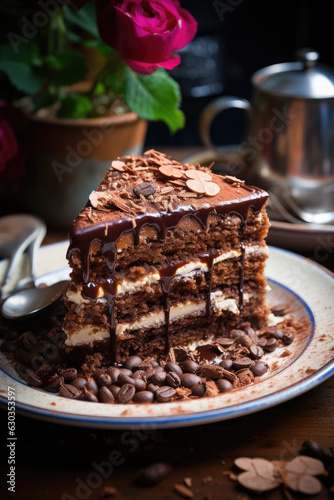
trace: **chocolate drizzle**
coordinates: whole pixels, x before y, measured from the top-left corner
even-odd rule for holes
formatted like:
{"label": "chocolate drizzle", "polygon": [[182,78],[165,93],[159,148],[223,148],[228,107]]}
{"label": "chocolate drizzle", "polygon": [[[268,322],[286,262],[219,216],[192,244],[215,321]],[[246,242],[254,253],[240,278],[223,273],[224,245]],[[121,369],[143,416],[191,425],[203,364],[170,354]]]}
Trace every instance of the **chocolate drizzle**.
{"label": "chocolate drizzle", "polygon": [[207,278],[207,284],[206,305],[206,315],[209,317],[211,314],[211,303],[212,281],[212,275],[213,263],[216,256],[219,255],[219,251],[215,251],[201,256],[201,261],[207,265],[208,270],[206,280]]}
{"label": "chocolate drizzle", "polygon": [[110,340],[111,362],[112,365],[117,365],[116,344],[116,327],[114,310],[115,306],[117,289],[117,281],[114,277],[109,279],[101,280],[97,283],[86,283],[83,288],[82,292],[82,296],[92,302],[94,302],[101,296],[105,298],[107,302],[110,321]]}
{"label": "chocolate drizzle", "polygon": [[[175,229],[184,217],[190,216],[196,219],[203,229],[207,229],[209,215],[217,215],[222,217],[236,215],[241,219],[240,234],[241,245],[239,303],[240,312],[243,306],[243,276],[245,248],[241,240],[245,232],[247,216],[251,207],[255,214],[259,213],[267,199],[267,195],[261,190],[243,185],[243,189],[249,190],[250,194],[243,199],[219,200],[215,205],[212,201],[198,205],[188,205],[181,201],[178,205],[175,204],[167,210],[162,211],[160,207],[153,206],[147,201],[146,213],[140,213],[135,218],[135,228],[133,223],[134,219],[122,212],[121,218],[110,217],[107,221],[102,217],[103,222],[96,224],[88,223],[85,211],[75,222],[70,233],[70,244],[66,258],[71,259],[73,252],[77,252],[81,260],[84,285],[83,296],[93,301],[97,299],[99,287],[108,301],[110,320],[111,358],[112,363],[116,363],[116,341],[115,308],[117,281],[115,275],[116,254],[118,241],[124,234],[129,233],[133,234],[135,248],[139,246],[141,229],[146,226],[154,227],[157,232],[157,239],[163,243],[166,239],[168,231]],[[111,273],[110,279],[102,280],[97,283],[90,283],[90,254],[92,243],[96,241],[99,243],[103,257]],[[177,270],[184,263],[177,266],[166,266],[160,272],[160,282],[164,296],[164,308],[166,331],[166,352],[170,348],[169,327],[169,319],[170,315],[169,294],[172,280]],[[220,250],[215,250],[200,257],[200,259],[208,265],[206,313],[209,317],[211,313],[211,297],[213,260]]]}
{"label": "chocolate drizzle", "polygon": [[245,250],[245,245],[243,241],[240,242],[241,247],[240,266],[239,290],[239,310],[240,314],[241,314],[243,310],[243,306],[244,278],[244,270]]}

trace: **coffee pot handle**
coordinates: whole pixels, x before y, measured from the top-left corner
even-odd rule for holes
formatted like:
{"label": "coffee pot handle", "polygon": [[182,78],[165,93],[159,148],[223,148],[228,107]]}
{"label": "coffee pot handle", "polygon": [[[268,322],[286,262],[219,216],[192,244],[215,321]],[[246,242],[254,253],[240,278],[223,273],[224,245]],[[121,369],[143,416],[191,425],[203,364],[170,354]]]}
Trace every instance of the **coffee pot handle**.
{"label": "coffee pot handle", "polygon": [[226,150],[222,146],[218,150],[211,140],[211,126],[213,121],[216,117],[219,114],[223,111],[234,108],[250,111],[252,107],[249,101],[233,96],[223,96],[215,99],[206,105],[202,111],[199,120],[199,133],[204,145],[210,149],[217,151],[220,160],[228,164],[239,165],[244,169],[247,165],[240,152],[236,151],[232,153]]}

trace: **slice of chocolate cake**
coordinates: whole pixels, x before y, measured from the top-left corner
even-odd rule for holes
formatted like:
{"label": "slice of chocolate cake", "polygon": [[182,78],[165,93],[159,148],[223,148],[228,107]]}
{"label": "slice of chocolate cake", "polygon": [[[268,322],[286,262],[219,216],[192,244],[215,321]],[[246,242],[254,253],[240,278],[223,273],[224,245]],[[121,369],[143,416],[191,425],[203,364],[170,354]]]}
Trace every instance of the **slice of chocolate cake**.
{"label": "slice of chocolate cake", "polygon": [[191,344],[226,335],[228,331],[248,321],[257,328],[266,323],[268,312],[265,302],[267,283],[263,272],[268,252],[264,239],[270,226],[265,209],[268,196],[263,190],[248,186],[236,178],[212,174],[207,167],[183,165],[152,149],[142,156],[125,156],[113,161],[105,179],[90,196],[88,203],[73,224],[68,257],[72,269],[71,282],[66,297],[68,312],[64,321],[67,349],[74,360],[82,360],[86,354],[101,352],[106,360],[113,363],[123,361],[128,355],[158,356],[167,352],[171,346]]}

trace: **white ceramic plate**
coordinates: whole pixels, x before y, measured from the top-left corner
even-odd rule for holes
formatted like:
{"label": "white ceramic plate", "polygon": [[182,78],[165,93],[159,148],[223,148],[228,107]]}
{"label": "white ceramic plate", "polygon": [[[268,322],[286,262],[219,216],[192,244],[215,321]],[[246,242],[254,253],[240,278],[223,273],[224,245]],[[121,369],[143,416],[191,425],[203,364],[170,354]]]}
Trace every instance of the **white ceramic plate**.
{"label": "white ceramic plate", "polygon": [[[267,273],[271,290],[268,297],[269,303],[289,303],[294,309],[296,319],[308,319],[314,327],[286,349],[282,348],[267,356],[271,369],[259,383],[211,398],[204,398],[195,400],[151,405],[110,405],[70,400],[27,386],[10,365],[3,355],[0,360],[1,365],[0,378],[0,403],[7,406],[7,395],[8,386],[15,387],[17,411],[35,418],[77,426],[115,428],[163,428],[195,425],[233,418],[262,410],[293,398],[313,388],[334,374],[334,341],[333,337],[334,325],[333,299],[334,293],[334,275],[315,263],[290,252],[271,247],[267,268]],[[39,279],[49,283],[68,274],[68,269],[64,268],[67,242],[41,248],[39,272],[45,273],[46,267],[52,272]],[[4,267],[4,263],[0,263],[0,273]]]}

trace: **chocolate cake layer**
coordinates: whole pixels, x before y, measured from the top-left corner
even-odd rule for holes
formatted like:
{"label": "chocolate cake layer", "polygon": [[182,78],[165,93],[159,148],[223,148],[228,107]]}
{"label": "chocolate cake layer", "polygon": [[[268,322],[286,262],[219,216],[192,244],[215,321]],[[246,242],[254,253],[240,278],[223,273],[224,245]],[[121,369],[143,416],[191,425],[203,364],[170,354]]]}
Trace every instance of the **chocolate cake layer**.
{"label": "chocolate cake layer", "polygon": [[198,340],[206,329],[206,334],[217,334],[228,324],[236,325],[247,317],[254,322],[264,322],[268,312],[264,303],[266,288],[264,265],[267,253],[264,241],[269,225],[265,207],[268,195],[262,190],[244,185],[242,181],[226,176],[218,176],[199,166],[182,165],[155,151],[149,151],[142,157],[133,156],[120,158],[114,161],[104,181],[90,196],[90,200],[72,227],[68,257],[72,269],[71,282],[66,301],[69,311],[64,323],[64,330],[68,333],[67,346],[74,352],[93,352],[97,344],[109,340],[110,360],[117,363],[117,356],[136,351],[135,342],[140,343],[141,354],[150,355],[150,349],[161,352],[163,343],[165,351],[176,341],[180,343]]}
{"label": "chocolate cake layer", "polygon": [[[223,337],[225,333],[238,327],[243,321],[248,321],[261,327],[265,326],[268,314],[268,310],[265,304],[265,295],[260,298],[252,299],[245,305],[241,316],[237,316],[232,312],[228,312],[222,317],[213,316],[209,318],[204,314],[200,314],[183,318],[175,322],[170,322],[169,329],[169,335],[170,347],[181,346],[179,345],[188,346],[192,344],[199,344],[204,343],[215,338]],[[137,355],[142,356],[149,352],[151,356],[156,357],[165,354],[166,340],[166,330],[164,324],[150,329],[142,329],[132,333],[127,334],[122,340],[116,343],[116,354],[118,362],[122,362],[130,355]],[[70,356],[73,362],[82,362],[86,355],[91,354],[96,351],[102,353],[105,362],[108,363],[112,362],[110,347],[110,340],[109,335],[104,339],[85,343],[69,349]]]}

